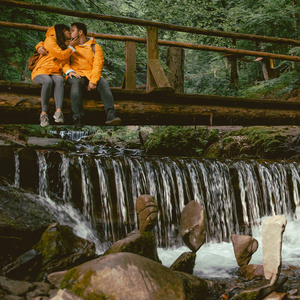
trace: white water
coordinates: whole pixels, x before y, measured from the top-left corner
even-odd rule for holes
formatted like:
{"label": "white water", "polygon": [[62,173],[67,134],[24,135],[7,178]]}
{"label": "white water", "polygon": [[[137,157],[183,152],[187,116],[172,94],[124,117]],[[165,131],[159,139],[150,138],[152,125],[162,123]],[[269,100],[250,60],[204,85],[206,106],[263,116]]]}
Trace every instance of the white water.
{"label": "white water", "polygon": [[[212,242],[203,245],[197,252],[197,256],[193,274],[203,278],[221,278],[232,277],[234,273],[239,267],[236,261],[232,243],[228,243],[224,242],[220,243],[212,243]],[[283,267],[292,266],[300,267],[300,239],[298,238],[300,230],[300,219],[296,220],[288,220],[286,228],[283,234],[282,253],[282,263]],[[192,251],[187,247],[182,245],[182,247],[170,249],[166,249],[158,248],[158,254],[163,264],[168,267],[183,253]],[[253,237],[258,240],[259,245],[258,250],[253,255],[249,264],[263,264],[262,253],[262,249],[261,226],[258,226],[253,229]]]}

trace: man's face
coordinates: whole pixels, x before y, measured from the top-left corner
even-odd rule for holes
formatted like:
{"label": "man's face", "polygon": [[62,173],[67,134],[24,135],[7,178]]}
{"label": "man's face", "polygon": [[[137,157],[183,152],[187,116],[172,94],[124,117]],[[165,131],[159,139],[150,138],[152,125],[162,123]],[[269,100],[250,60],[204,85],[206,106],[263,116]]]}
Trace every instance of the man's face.
{"label": "man's face", "polygon": [[76,26],[72,26],[70,30],[71,34],[71,39],[73,39],[79,37],[79,33],[77,27]]}

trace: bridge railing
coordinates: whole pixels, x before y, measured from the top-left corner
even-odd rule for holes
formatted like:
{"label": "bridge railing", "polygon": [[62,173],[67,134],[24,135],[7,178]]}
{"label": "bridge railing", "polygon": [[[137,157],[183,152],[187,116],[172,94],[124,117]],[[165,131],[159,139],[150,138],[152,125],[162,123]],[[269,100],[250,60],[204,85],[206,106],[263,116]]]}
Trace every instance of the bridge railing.
{"label": "bridge railing", "polygon": [[[147,44],[147,86],[149,89],[156,88],[162,88],[168,90],[172,90],[171,86],[167,78],[159,61],[158,54],[158,45],[183,48],[197,50],[217,52],[231,55],[232,68],[236,68],[236,58],[243,56],[251,56],[269,59],[275,59],[300,62],[300,57],[288,55],[271,53],[266,52],[214,46],[196,44],[172,41],[162,40],[158,40],[158,28],[181,32],[233,39],[234,45],[238,39],[289,45],[300,46],[300,41],[291,39],[270,37],[248,34],[234,33],[212,30],[208,30],[165,23],[124,17],[112,16],[87,12],[83,12],[37,4],[11,0],[0,0],[0,4],[10,6],[42,11],[59,14],[82,18],[93,19],[111,22],[143,26],[147,26],[147,38],[142,38],[138,37],[95,33],[89,32],[89,35],[97,38],[122,41],[126,42],[125,60],[126,62],[124,78],[122,87],[126,89],[136,89],[136,43],[142,43]],[[27,24],[15,23],[0,21],[0,26],[14,28],[42,31],[46,31],[49,27]],[[236,85],[236,78],[232,78],[232,82]],[[237,70],[231,73],[237,75]]]}

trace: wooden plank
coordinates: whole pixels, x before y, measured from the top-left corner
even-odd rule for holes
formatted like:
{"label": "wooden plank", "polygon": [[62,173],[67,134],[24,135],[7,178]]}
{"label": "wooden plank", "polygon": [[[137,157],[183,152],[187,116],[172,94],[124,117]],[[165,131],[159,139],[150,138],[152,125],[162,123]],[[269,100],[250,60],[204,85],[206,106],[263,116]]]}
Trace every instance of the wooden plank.
{"label": "wooden plank", "polygon": [[156,27],[147,27],[147,82],[148,88],[152,88],[157,86],[156,82],[150,69],[149,64],[149,60],[152,59],[158,59],[158,31]]}
{"label": "wooden plank", "polygon": [[126,44],[126,55],[125,62],[126,60],[125,75],[125,88],[128,89],[136,89],[136,43],[134,42],[127,41]]}
{"label": "wooden plank", "polygon": [[[115,107],[122,120],[122,125],[203,125],[207,126],[236,125],[252,126],[257,125],[300,125],[300,103],[296,102],[230,97],[225,97],[210,95],[191,95],[170,93],[170,88],[164,87],[146,91],[140,90],[123,90],[119,88],[112,88],[115,101]],[[31,84],[0,81],[0,124],[39,124],[39,115],[41,110],[40,97],[40,86]],[[103,126],[106,119],[105,111],[102,103],[93,92],[85,92],[84,96],[85,124]],[[66,87],[63,110],[65,118],[65,124],[73,125],[71,103],[69,97],[69,87]],[[50,99],[49,112],[50,121],[53,123],[52,115],[55,109],[54,99]]]}
{"label": "wooden plank", "polygon": [[150,69],[152,75],[154,79],[157,86],[158,87],[171,87],[169,82],[160,63],[158,59],[148,59],[148,65]]}
{"label": "wooden plank", "polygon": [[89,12],[83,12],[67,9],[32,3],[20,1],[8,0],[0,0],[0,4],[10,6],[36,10],[65,15],[76,17],[99,20],[117,23],[146,26],[152,26],[169,30],[175,31],[192,33],[205,35],[210,36],[215,36],[227,38],[232,38],[265,42],[283,44],[287,44],[299,46],[300,45],[300,41],[291,39],[270,37],[257,35],[227,32],[215,30],[210,30],[204,29],[165,23],[146,20],[133,18],[123,17],[108,15],[100,14]]}

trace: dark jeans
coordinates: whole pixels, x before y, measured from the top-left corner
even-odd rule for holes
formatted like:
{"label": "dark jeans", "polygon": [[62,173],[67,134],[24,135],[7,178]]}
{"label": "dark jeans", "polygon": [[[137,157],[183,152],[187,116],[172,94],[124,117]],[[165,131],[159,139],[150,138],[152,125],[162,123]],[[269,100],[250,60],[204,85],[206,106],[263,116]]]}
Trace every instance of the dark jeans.
{"label": "dark jeans", "polygon": [[[83,104],[83,88],[88,86],[89,80],[85,77],[78,78],[74,77],[66,79],[71,86],[70,96],[73,113],[73,119],[80,118],[84,115]],[[106,80],[101,77],[97,84],[96,90],[98,95],[100,95],[102,103],[103,103],[106,113],[111,109],[114,109],[114,99],[112,93],[108,84]]]}

